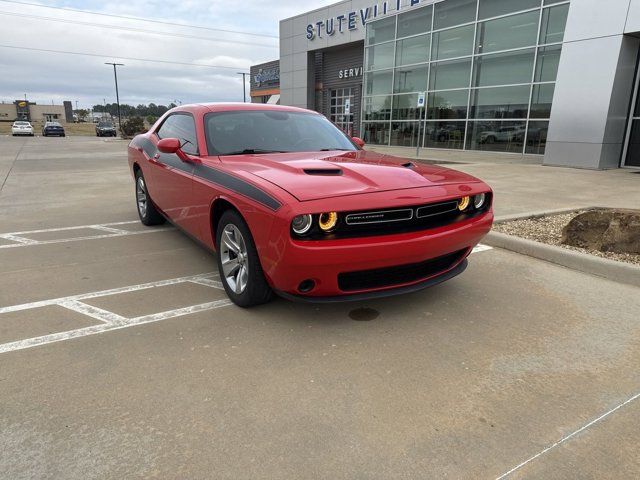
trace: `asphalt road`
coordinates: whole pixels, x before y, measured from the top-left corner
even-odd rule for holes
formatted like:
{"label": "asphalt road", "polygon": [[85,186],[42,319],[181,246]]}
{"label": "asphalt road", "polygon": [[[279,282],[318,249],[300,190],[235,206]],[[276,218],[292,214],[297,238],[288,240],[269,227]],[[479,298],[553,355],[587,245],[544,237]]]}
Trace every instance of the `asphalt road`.
{"label": "asphalt road", "polygon": [[115,479],[134,478],[307,479],[542,478],[546,479],[633,478],[640,477],[640,321],[639,290],[500,250],[479,251],[471,256],[469,269],[459,278],[421,293],[359,304],[308,306],[279,300],[249,311],[230,305],[219,285],[213,257],[173,228],[147,229],[137,224],[132,183],[127,168],[125,142],[90,138],[42,139],[0,137],[0,278],[0,479]]}

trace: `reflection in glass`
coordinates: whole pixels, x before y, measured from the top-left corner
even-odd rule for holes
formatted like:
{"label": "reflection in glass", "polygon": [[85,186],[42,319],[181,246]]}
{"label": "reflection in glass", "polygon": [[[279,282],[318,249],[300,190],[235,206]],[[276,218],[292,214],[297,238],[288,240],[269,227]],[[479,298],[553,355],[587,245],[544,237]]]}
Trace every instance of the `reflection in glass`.
{"label": "reflection in glass", "polygon": [[640,120],[633,120],[631,131],[631,134],[629,140],[628,151],[625,163],[626,166],[635,166],[640,167]]}
{"label": "reflection in glass", "polygon": [[[473,53],[474,32],[475,30],[473,25],[470,25],[439,32],[433,33],[432,58],[434,60],[466,56]],[[445,5],[447,2],[443,2]]]}
{"label": "reflection in glass", "polygon": [[392,87],[392,69],[387,71],[382,71],[369,73],[366,75],[365,92],[366,95],[382,95],[391,93]]}
{"label": "reflection in glass", "polygon": [[487,88],[472,90],[470,112],[470,118],[490,118],[494,119],[509,118],[526,118],[528,107],[531,88],[528,84],[523,86]]}
{"label": "reflection in glass", "polygon": [[454,91],[430,92],[428,100],[428,119],[465,119],[467,114],[468,90],[452,90]]}
{"label": "reflection in glass", "polygon": [[432,19],[432,6],[422,8],[419,8],[415,10],[398,15],[398,32],[397,37],[401,38],[431,31]]}
{"label": "reflection in glass", "polygon": [[477,39],[477,53],[484,53],[530,46],[535,45],[538,31],[539,17],[539,10],[531,12],[497,19],[484,22],[478,24]]}
{"label": "reflection in glass", "polygon": [[367,144],[378,145],[388,145],[389,141],[389,122],[375,122],[373,123],[363,123],[363,139]]}
{"label": "reflection in glass", "polygon": [[394,16],[392,16],[381,20],[369,22],[367,23],[366,36],[366,41],[367,45],[393,40],[395,36],[395,27],[396,21]]}
{"label": "reflection in glass", "polygon": [[393,102],[393,120],[411,120],[418,119],[420,115],[420,111],[417,107],[417,103],[419,95],[417,92],[413,94],[395,95]]}
{"label": "reflection in glass", "polygon": [[503,15],[514,12],[535,8],[540,6],[540,0],[480,0],[479,5],[479,19],[484,19]]}
{"label": "reflection in glass", "polygon": [[526,122],[502,122],[475,121],[469,122],[467,134],[467,148],[474,150],[484,150],[522,153],[524,144],[526,126]]}
{"label": "reflection in glass", "polygon": [[477,5],[477,0],[449,0],[435,4],[434,25],[434,30],[436,30],[475,21]]}
{"label": "reflection in glass", "polygon": [[541,84],[539,85],[534,85],[533,88],[530,116],[530,118],[550,118],[551,109],[555,86],[555,84]]}
{"label": "reflection in glass", "polygon": [[375,97],[364,97],[364,120],[389,120],[391,116],[391,96],[379,96]]}
{"label": "reflection in glass", "polygon": [[538,49],[538,54],[535,77],[535,82],[539,82],[556,81],[562,45],[556,45],[554,46],[542,47]]}
{"label": "reflection in glass", "polygon": [[425,147],[430,148],[463,149],[464,145],[465,121],[460,122],[427,122],[425,128]]}
{"label": "reflection in glass", "polygon": [[395,80],[394,93],[422,92],[427,90],[428,66],[424,66],[404,67],[395,70]]}
{"label": "reflection in glass", "polygon": [[528,129],[526,147],[525,153],[530,154],[544,155],[546,146],[548,127],[550,122],[540,121],[530,121]]}
{"label": "reflection in glass", "polygon": [[418,140],[418,122],[393,122],[391,129],[391,141],[390,145],[395,146],[416,147]]}
{"label": "reflection in glass", "polygon": [[429,61],[430,41],[430,35],[422,35],[419,36],[397,41],[396,59],[396,66],[408,65],[427,62]]}
{"label": "reflection in glass", "polygon": [[530,83],[532,76],[535,53],[535,49],[529,49],[510,52],[493,54],[476,57],[474,64],[474,79],[473,86],[477,87],[509,84]]}
{"label": "reflection in glass", "polygon": [[393,42],[372,46],[366,48],[365,56],[366,60],[365,59],[366,70],[389,68],[393,67],[394,59],[394,44]]}
{"label": "reflection in glass", "polygon": [[433,63],[431,64],[430,89],[435,90],[462,88],[468,88],[470,79],[471,59],[465,59]]}
{"label": "reflection in glass", "polygon": [[554,7],[543,9],[542,22],[540,32],[540,44],[553,43],[562,42],[569,9],[569,4],[565,4]]}

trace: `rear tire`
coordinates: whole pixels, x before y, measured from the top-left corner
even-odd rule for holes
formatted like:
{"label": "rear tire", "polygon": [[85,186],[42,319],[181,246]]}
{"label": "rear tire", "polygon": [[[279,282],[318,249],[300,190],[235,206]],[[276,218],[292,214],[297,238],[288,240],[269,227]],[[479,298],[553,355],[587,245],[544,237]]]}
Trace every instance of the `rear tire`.
{"label": "rear tire", "polygon": [[167,220],[159,213],[152,201],[148,193],[147,186],[141,170],[138,170],[135,174],[135,182],[136,204],[139,217],[142,223],[147,226],[161,225]]}
{"label": "rear tire", "polygon": [[228,210],[221,216],[216,229],[217,260],[221,280],[225,290],[232,302],[241,307],[246,308],[266,303],[272,299],[273,293],[266,280],[254,242],[248,226],[240,214],[234,210]]}

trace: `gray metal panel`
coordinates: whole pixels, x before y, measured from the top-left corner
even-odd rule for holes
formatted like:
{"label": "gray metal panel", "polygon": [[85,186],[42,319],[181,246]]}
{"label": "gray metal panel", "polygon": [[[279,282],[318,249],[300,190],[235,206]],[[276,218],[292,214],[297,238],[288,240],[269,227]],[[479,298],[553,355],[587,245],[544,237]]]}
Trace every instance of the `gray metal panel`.
{"label": "gray metal panel", "polygon": [[570,42],[612,35],[618,35],[624,32],[629,8],[630,0],[607,0],[604,2],[601,0],[579,0],[571,2],[565,34],[564,41]]}
{"label": "gray metal panel", "polygon": [[636,34],[640,33],[640,0],[630,0],[629,10],[626,24],[625,29],[625,33],[632,34]]}

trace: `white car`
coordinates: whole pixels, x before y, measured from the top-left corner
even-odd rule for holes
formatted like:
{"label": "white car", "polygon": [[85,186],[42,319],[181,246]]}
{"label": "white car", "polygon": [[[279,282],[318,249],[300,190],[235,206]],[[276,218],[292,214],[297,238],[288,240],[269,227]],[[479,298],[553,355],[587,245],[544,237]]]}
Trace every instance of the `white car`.
{"label": "white car", "polygon": [[15,121],[12,126],[11,131],[13,136],[20,135],[25,135],[34,136],[34,130],[32,125],[27,121]]}

